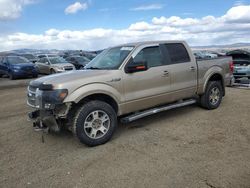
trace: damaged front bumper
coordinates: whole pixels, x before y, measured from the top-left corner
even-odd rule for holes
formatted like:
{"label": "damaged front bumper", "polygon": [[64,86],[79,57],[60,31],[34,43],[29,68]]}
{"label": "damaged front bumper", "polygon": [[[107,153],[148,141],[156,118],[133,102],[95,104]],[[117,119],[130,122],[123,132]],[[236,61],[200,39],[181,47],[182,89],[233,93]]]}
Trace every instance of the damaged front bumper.
{"label": "damaged front bumper", "polygon": [[64,98],[67,96],[67,90],[65,89],[55,89],[50,85],[38,84],[33,82],[29,85],[28,90],[28,95],[27,104],[35,110],[31,112],[28,115],[28,119],[33,122],[33,126],[37,129],[46,130],[51,130],[56,132],[60,131],[62,125],[61,124],[62,120],[66,118],[68,113],[71,106],[71,103],[63,103]]}
{"label": "damaged front bumper", "polygon": [[35,129],[36,130],[44,130],[46,131],[51,130],[55,132],[59,132],[61,127],[60,126],[57,121],[52,111],[44,110],[34,110],[36,111],[29,112],[28,115],[29,120],[33,122],[33,126]]}

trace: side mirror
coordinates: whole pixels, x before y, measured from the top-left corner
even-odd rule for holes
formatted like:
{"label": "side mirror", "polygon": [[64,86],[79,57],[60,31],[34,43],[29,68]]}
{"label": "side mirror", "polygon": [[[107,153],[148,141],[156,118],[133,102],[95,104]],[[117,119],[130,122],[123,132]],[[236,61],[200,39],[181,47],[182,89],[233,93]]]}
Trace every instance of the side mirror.
{"label": "side mirror", "polygon": [[49,62],[45,62],[46,65],[49,65]]}
{"label": "side mirror", "polygon": [[134,58],[131,58],[126,67],[125,70],[126,73],[132,73],[136,72],[145,71],[148,69],[148,66],[146,61],[140,61],[136,62],[132,59]]}

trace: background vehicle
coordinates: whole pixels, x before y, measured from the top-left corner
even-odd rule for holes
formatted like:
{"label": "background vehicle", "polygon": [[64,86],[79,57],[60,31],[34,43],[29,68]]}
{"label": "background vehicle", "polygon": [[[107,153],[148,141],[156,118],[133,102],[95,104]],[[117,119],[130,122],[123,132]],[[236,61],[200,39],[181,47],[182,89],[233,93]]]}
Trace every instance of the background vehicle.
{"label": "background vehicle", "polygon": [[35,63],[35,64],[39,72],[39,73],[44,74],[50,74],[63,72],[68,71],[75,70],[75,68],[73,64],[67,62],[64,58],[60,57],[44,57],[40,59]]}
{"label": "background vehicle", "polygon": [[196,103],[198,99],[201,106],[210,110],[218,108],[225,93],[225,86],[230,84],[232,72],[232,58],[230,57],[197,61],[188,45],[184,42],[180,41],[155,41],[151,42],[132,43],[111,48],[105,50],[85,66],[85,71],[76,71],[71,73],[54,75],[37,79],[31,82],[28,88],[28,104],[36,110],[29,114],[30,119],[34,122],[34,126],[59,131],[61,126],[65,126],[73,131],[82,143],[92,146],[103,144],[111,138],[117,126],[118,116],[122,122],[130,122],[149,115],[166,110]]}
{"label": "background vehicle", "polygon": [[250,52],[243,50],[234,50],[227,53],[228,56],[232,56],[233,60],[234,67],[234,71],[233,75],[234,75],[236,81],[238,81],[238,79],[245,78],[246,78],[250,79]]}
{"label": "background vehicle", "polygon": [[209,59],[213,58],[217,58],[218,56],[219,55],[213,52],[203,51],[197,51],[195,52],[194,53],[195,57],[198,59],[206,59],[206,58],[208,59],[211,58]]}
{"label": "background vehicle", "polygon": [[235,60],[233,61],[234,65],[234,70],[233,74],[235,78],[235,79],[242,78],[246,78],[250,79],[250,60]]}
{"label": "background vehicle", "polygon": [[82,69],[86,64],[90,62],[91,61],[87,58],[83,56],[69,56],[71,57],[67,57],[66,60],[67,61],[70,63],[74,65],[77,70]]}
{"label": "background vehicle", "polygon": [[23,57],[27,59],[31,62],[33,63],[37,62],[39,58],[32,54],[20,54],[19,56]]}
{"label": "background vehicle", "polygon": [[36,78],[38,75],[38,73],[33,63],[32,63],[25,58],[17,56],[6,56],[4,57],[0,57],[0,75],[8,75],[10,79],[15,79],[21,77],[32,77]]}

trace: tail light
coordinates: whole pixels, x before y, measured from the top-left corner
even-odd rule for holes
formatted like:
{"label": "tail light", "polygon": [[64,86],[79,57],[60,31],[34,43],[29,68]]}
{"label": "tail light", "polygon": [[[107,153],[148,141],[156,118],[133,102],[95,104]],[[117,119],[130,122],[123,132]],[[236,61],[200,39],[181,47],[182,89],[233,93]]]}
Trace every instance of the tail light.
{"label": "tail light", "polygon": [[230,71],[232,74],[234,70],[234,66],[233,62],[230,62],[229,65]]}

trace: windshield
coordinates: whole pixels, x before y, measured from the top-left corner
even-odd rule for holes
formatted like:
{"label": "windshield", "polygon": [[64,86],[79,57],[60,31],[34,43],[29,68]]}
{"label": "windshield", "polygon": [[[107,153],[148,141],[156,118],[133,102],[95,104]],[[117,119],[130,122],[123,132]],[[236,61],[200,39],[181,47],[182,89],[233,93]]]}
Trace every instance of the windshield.
{"label": "windshield", "polygon": [[67,63],[67,62],[64,58],[60,57],[52,57],[54,58],[49,58],[51,64],[58,64],[63,63]]}
{"label": "windshield", "polygon": [[11,64],[19,64],[26,63],[30,63],[26,58],[20,57],[8,57],[8,62]]}
{"label": "windshield", "polygon": [[105,50],[92,60],[85,68],[86,69],[118,69],[122,63],[129,54],[134,48],[134,47],[129,46],[125,46],[123,47],[118,47],[112,48]]}

